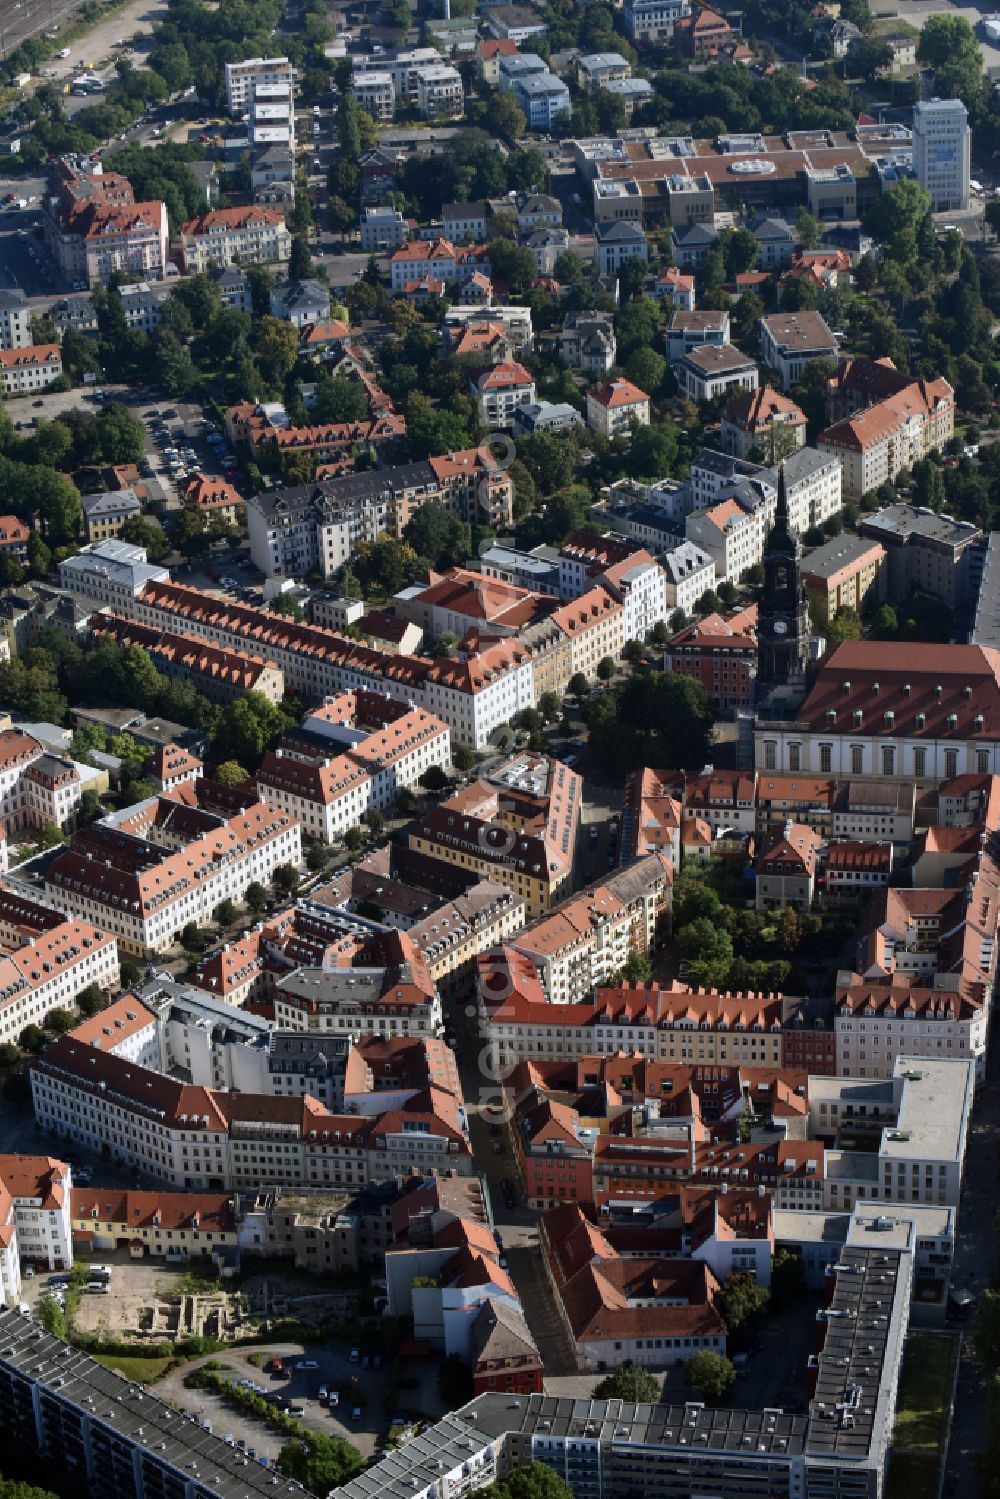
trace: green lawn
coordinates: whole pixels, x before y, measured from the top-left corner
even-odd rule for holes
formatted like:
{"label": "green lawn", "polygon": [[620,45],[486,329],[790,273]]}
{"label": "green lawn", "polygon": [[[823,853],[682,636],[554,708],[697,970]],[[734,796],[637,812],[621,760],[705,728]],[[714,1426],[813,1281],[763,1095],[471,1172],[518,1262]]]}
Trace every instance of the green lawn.
{"label": "green lawn", "polygon": [[169,1358],[161,1358],[137,1356],[120,1356],[112,1354],[95,1354],[96,1361],[109,1368],[117,1371],[127,1378],[138,1383],[151,1384],[164,1375],[174,1361]]}
{"label": "green lawn", "polygon": [[907,1339],[900,1382],[886,1499],[933,1499],[937,1492],[938,1471],[958,1350],[958,1339],[953,1335],[918,1330],[910,1333]]}

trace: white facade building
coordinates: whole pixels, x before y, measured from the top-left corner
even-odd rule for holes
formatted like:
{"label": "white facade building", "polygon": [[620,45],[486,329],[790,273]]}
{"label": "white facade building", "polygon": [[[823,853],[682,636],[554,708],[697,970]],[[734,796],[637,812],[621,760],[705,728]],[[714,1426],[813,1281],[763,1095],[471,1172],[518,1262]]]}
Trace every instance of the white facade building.
{"label": "white facade building", "polygon": [[919,186],[931,194],[933,212],[963,211],[969,208],[970,190],[971,137],[967,109],[960,99],[933,99],[916,103],[913,112],[913,164]]}
{"label": "white facade building", "polygon": [[294,87],[294,68],[287,57],[255,58],[225,64],[225,82],[227,106],[232,116],[239,118],[247,113],[253,88],[266,83],[285,84],[292,91]]}

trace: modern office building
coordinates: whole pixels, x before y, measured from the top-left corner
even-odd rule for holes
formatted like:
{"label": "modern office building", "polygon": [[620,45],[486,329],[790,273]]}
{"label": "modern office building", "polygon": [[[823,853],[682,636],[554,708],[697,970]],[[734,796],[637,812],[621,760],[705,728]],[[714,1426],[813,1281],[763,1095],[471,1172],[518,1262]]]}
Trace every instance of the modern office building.
{"label": "modern office building", "polygon": [[913,165],[920,187],[931,194],[933,212],[968,209],[970,193],[971,134],[966,106],[960,99],[935,99],[918,102],[913,109]]}

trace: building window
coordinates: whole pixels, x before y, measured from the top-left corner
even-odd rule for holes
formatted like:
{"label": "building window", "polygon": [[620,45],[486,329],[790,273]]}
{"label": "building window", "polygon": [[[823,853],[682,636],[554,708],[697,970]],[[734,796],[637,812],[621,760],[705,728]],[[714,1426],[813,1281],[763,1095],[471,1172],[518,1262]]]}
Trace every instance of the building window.
{"label": "building window", "polygon": [[851,773],[854,775],[859,775],[863,773],[863,757],[864,753],[863,746],[851,746]]}
{"label": "building window", "polygon": [[767,771],[776,769],[777,763],[777,747],[775,741],[766,741],[764,745],[764,767]]}
{"label": "building window", "polygon": [[913,771],[915,777],[921,778],[926,775],[926,750],[922,748],[914,749],[913,758]]}
{"label": "building window", "polygon": [[789,755],[788,768],[790,772],[799,772],[801,768],[801,746],[796,743],[788,745],[788,757]]}
{"label": "building window", "polygon": [[954,778],[957,774],[958,762],[958,752],[955,750],[947,750],[944,757],[945,763],[945,778],[948,779]]}
{"label": "building window", "polygon": [[832,770],[832,745],[828,744],[822,744],[819,748],[820,771],[828,773]]}
{"label": "building window", "polygon": [[977,772],[981,774],[985,774],[989,772],[989,751],[976,751],[976,764]]}
{"label": "building window", "polygon": [[881,752],[882,774],[886,776],[893,776],[895,771],[895,750],[893,746],[883,746]]}

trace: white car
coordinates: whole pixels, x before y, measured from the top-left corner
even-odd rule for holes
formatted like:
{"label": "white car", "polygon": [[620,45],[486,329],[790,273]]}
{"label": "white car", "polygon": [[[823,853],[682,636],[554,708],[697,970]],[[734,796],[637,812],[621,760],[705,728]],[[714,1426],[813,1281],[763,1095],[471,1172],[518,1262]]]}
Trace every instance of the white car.
{"label": "white car", "polygon": [[310,1371],[318,1369],[318,1363],[314,1360],[303,1359],[296,1362],[293,1367],[297,1371]]}

